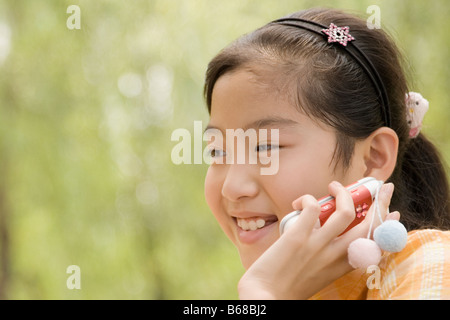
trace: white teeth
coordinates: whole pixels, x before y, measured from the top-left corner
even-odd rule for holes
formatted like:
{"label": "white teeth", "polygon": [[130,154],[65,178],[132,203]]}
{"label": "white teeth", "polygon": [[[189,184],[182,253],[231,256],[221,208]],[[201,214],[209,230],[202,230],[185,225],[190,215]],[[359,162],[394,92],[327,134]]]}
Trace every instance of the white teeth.
{"label": "white teeth", "polygon": [[251,220],[241,219],[237,218],[237,223],[239,227],[246,231],[250,230],[253,231],[264,227],[266,223],[267,222],[263,219]]}
{"label": "white teeth", "polygon": [[265,226],[265,220],[261,219],[258,219],[256,222],[256,224],[257,228],[261,228]]}

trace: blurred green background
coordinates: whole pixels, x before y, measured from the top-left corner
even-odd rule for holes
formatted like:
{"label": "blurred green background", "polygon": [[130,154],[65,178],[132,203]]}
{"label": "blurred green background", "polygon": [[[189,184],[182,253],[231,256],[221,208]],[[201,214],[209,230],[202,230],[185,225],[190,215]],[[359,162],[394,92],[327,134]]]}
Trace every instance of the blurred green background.
{"label": "blurred green background", "polygon": [[[430,102],[431,108],[425,120],[424,131],[441,149],[448,164],[450,159],[449,103],[450,99],[450,37],[447,26],[450,10],[449,0],[368,1],[232,0],[138,0],[130,1],[106,0],[62,1],[0,0],[0,299],[237,299],[236,286],[243,271],[237,252],[218,226],[204,200],[203,181],[208,165],[174,165],[171,160],[171,151],[176,143],[171,141],[171,133],[177,128],[185,128],[192,132],[194,120],[208,121],[202,90],[206,65],[217,52],[235,38],[283,15],[314,6],[330,6],[345,9],[369,18],[366,8],[370,5],[380,6],[382,27],[391,33],[408,58],[413,91],[420,91]],[[81,289],[68,290],[66,267],[77,264],[81,270]],[[81,29],[68,30],[65,22],[72,15],[65,10],[73,3],[81,8]]]}

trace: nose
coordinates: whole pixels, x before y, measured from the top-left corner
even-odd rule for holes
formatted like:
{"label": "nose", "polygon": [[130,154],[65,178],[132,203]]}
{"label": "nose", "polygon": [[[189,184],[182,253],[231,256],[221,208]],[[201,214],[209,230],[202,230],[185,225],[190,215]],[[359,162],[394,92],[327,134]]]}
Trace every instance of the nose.
{"label": "nose", "polygon": [[259,191],[259,187],[258,182],[253,169],[249,165],[241,164],[230,164],[222,188],[222,196],[226,198],[231,201],[238,201],[243,199],[247,197],[251,198],[256,196]]}

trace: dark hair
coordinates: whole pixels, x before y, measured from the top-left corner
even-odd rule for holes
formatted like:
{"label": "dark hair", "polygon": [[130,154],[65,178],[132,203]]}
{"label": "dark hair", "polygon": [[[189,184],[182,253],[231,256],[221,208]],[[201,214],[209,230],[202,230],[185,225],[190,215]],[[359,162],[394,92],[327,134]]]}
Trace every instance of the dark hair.
{"label": "dark hair", "polygon": [[[378,93],[370,79],[357,62],[340,46],[328,44],[325,38],[306,30],[284,25],[270,23],[237,39],[224,49],[209,63],[206,75],[204,93],[209,113],[211,109],[212,92],[217,79],[224,74],[240,68],[253,68],[269,72],[274,83],[293,92],[293,104],[312,118],[317,119],[331,126],[336,130],[337,142],[333,158],[335,163],[342,162],[344,168],[348,168],[353,154],[355,142],[368,136],[374,131],[384,125]],[[399,136],[399,147],[396,167],[389,180],[395,184],[395,190],[390,209],[400,211],[402,224],[409,230],[431,227],[450,230],[450,195],[446,172],[437,150],[429,140],[421,133],[414,139],[409,139],[409,129],[406,118],[405,95],[408,91],[408,85],[403,71],[401,55],[393,41],[380,29],[368,29],[365,20],[338,10],[328,9],[310,9],[291,14],[288,18],[298,18],[316,22],[326,25],[333,23],[339,26],[349,26],[351,35],[357,39],[358,46],[370,60],[380,75],[386,89],[390,107],[391,127]]]}

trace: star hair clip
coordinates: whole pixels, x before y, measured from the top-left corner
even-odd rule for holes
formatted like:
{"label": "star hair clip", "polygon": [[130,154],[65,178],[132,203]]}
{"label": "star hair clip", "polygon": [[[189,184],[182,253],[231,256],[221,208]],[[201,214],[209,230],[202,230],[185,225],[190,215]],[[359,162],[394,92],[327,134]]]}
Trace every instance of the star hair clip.
{"label": "star hair clip", "polygon": [[337,42],[343,46],[347,46],[347,43],[356,39],[353,36],[349,34],[349,27],[345,26],[346,27],[339,27],[337,26],[333,23],[331,23],[328,29],[322,29],[321,31],[328,36],[328,43],[332,43]]}

